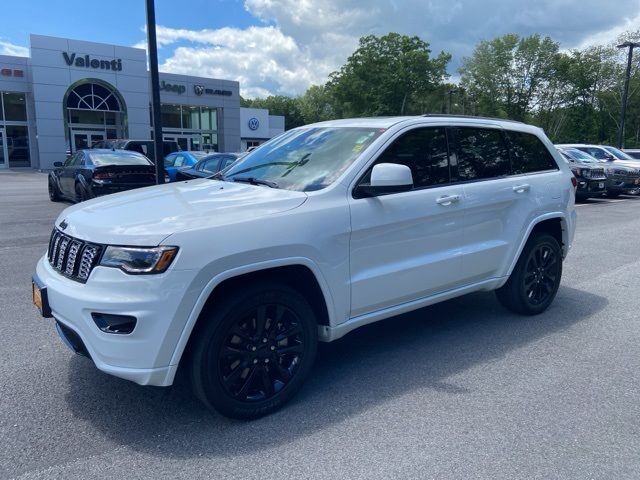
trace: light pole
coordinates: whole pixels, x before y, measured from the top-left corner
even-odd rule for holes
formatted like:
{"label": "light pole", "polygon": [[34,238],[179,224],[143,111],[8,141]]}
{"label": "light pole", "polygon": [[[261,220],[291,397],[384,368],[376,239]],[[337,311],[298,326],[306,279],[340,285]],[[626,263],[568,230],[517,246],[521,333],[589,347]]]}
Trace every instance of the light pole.
{"label": "light pole", "polygon": [[157,51],[155,11],[154,0],[146,0],[146,11],[149,65],[151,76],[152,109],[154,140],[154,158],[156,174],[156,184],[164,184],[164,170],[163,147],[159,85],[159,77]]}
{"label": "light pole", "polygon": [[458,90],[454,88],[455,89],[450,89],[448,92],[448,114],[451,114],[452,106],[452,96],[455,92],[456,94]]}
{"label": "light pole", "polygon": [[625,119],[629,84],[631,73],[631,68],[634,48],[640,47],[640,43],[636,42],[626,42],[617,46],[617,48],[628,48],[628,60],[623,90],[618,136],[618,147],[622,149],[624,146],[624,135]]}

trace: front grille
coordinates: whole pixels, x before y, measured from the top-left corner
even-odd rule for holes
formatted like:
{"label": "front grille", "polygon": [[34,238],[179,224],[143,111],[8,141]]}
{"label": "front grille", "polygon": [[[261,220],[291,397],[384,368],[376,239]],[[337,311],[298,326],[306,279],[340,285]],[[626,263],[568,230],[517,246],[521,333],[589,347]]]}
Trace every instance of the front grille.
{"label": "front grille", "polygon": [[606,178],[605,172],[603,168],[592,168],[588,169],[585,169],[585,175],[583,175],[587,178],[596,179],[601,179]]}
{"label": "front grille", "polygon": [[48,261],[53,268],[65,276],[73,280],[83,283],[87,281],[91,272],[98,262],[103,248],[101,245],[89,243],[65,234],[56,228],[54,228],[50,239],[48,251]]}

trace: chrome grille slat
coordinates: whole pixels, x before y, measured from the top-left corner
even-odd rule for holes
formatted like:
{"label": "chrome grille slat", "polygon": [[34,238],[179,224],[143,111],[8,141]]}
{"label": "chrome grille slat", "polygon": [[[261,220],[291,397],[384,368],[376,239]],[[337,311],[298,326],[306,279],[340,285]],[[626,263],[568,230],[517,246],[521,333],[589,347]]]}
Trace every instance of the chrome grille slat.
{"label": "chrome grille slat", "polygon": [[93,269],[98,262],[103,247],[100,245],[92,244],[65,234],[56,228],[53,231],[50,239],[48,251],[48,260],[51,266],[63,275],[73,280],[83,283],[87,281]]}

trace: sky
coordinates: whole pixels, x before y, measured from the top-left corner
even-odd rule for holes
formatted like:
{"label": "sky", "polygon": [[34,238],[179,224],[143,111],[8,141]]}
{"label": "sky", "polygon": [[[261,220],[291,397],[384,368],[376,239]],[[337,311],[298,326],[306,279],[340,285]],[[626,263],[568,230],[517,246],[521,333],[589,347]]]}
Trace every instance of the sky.
{"label": "sky", "polygon": [[[640,29],[640,0],[484,0],[156,0],[156,19],[161,71],[240,81],[241,95],[249,98],[262,97],[272,94],[300,95],[312,84],[324,84],[330,73],[340,68],[355,49],[361,36],[370,34],[383,35],[391,31],[419,37],[430,44],[434,55],[443,49],[454,55],[448,71],[455,78],[463,58],[470,55],[477,42],[507,33],[549,35],[565,49],[578,48],[591,44],[612,42],[623,31]],[[28,55],[29,33],[145,48],[145,0],[24,0],[9,2],[3,9],[4,20],[0,34],[0,54]]]}

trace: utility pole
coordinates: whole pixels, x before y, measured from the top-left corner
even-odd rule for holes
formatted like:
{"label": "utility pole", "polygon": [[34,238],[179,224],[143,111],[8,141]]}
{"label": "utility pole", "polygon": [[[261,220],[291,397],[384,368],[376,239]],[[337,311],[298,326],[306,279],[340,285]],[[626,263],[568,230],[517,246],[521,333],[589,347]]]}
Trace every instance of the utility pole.
{"label": "utility pole", "polygon": [[164,184],[164,169],[163,146],[159,84],[159,76],[157,52],[156,29],[155,11],[154,0],[146,0],[146,16],[147,24],[148,54],[151,77],[152,111],[154,139],[154,158],[156,173],[156,184]]}
{"label": "utility pole", "polygon": [[640,43],[636,42],[625,42],[625,43],[618,45],[617,48],[628,48],[628,61],[627,65],[622,98],[618,137],[618,147],[622,149],[624,146],[624,138],[625,120],[629,85],[634,48],[640,47]]}

